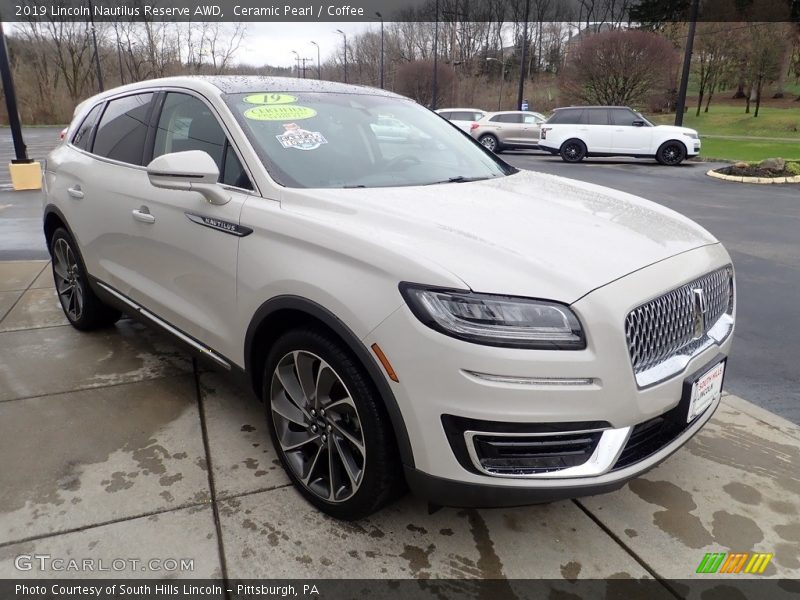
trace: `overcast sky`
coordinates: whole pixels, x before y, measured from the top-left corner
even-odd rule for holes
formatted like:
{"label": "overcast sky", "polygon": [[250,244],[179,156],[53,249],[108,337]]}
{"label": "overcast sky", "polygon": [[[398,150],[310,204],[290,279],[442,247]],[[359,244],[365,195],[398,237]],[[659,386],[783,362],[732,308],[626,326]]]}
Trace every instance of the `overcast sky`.
{"label": "overcast sky", "polygon": [[295,57],[291,52],[295,50],[303,57],[311,59],[310,64],[316,65],[317,49],[309,42],[313,40],[319,43],[322,63],[334,52],[341,56],[343,49],[342,36],[334,31],[340,28],[348,37],[371,29],[379,31],[381,23],[345,22],[316,23],[247,23],[245,38],[236,56],[237,62],[259,66],[266,64],[288,67],[295,65]]}

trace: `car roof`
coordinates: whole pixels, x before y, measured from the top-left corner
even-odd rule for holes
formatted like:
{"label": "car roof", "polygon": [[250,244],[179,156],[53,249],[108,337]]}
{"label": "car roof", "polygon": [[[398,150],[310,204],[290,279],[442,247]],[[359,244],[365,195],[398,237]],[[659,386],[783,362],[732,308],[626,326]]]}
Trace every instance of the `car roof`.
{"label": "car roof", "polygon": [[475,108],[443,108],[435,110],[437,113],[441,112],[460,111],[477,112],[486,113],[487,111],[483,109]]}
{"label": "car roof", "polygon": [[121,94],[162,87],[187,88],[211,95],[256,92],[315,92],[370,95],[397,98],[405,98],[401,95],[372,87],[320,80],[283,77],[229,75],[227,76],[178,76],[146,80],[110,89],[94,96],[81,104],[92,103]]}

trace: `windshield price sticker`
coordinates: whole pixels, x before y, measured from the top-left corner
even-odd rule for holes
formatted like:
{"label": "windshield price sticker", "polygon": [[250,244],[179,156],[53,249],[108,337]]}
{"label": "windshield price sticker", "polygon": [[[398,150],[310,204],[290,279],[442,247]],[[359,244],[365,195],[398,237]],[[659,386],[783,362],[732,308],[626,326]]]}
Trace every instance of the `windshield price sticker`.
{"label": "windshield price sticker", "polygon": [[248,109],[243,113],[246,119],[258,121],[290,121],[306,119],[314,117],[318,114],[314,109],[307,107],[288,104],[289,105],[261,105]]}

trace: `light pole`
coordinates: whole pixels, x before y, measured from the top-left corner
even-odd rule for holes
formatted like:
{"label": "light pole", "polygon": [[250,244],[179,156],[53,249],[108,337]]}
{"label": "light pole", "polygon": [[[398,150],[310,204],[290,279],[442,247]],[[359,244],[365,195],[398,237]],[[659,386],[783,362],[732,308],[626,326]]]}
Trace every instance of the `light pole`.
{"label": "light pole", "polygon": [[292,49],[291,53],[295,55],[296,67],[296,76],[299,77],[300,63],[300,57],[298,52]]}
{"label": "light pole", "polygon": [[501,70],[502,68],[500,85],[499,87],[498,102],[497,111],[501,110],[502,95],[503,91],[505,76],[507,61],[507,59],[501,60],[491,57],[487,57],[485,61],[492,62],[496,62],[501,64]]}
{"label": "light pole", "polygon": [[384,89],[385,78],[384,63],[385,50],[384,41],[384,21],[381,13],[376,10],[376,16],[380,19],[381,23],[381,46],[380,69],[380,85],[381,89]]}
{"label": "light pole", "polygon": [[344,83],[348,83],[347,72],[347,41],[346,34],[341,30],[337,28],[336,32],[343,36],[344,52]]}
{"label": "light pole", "polygon": [[322,79],[321,78],[321,73],[320,52],[320,48],[318,44],[314,41],[309,42],[317,48],[317,70],[318,80]]}
{"label": "light pole", "polygon": [[524,22],[522,44],[520,60],[520,73],[518,87],[517,106],[516,110],[522,110],[522,105],[524,92],[525,72],[525,66],[528,47],[528,22],[530,10],[530,0],[526,0],[524,16]]}
{"label": "light pole", "polygon": [[435,24],[433,46],[433,71],[432,94],[432,104],[431,109],[436,110],[438,102],[438,41],[439,19],[439,0],[436,0],[435,7]]}
{"label": "light pole", "polygon": [[691,13],[684,57],[682,69],[681,78],[676,106],[675,126],[682,126],[685,108],[691,62],[695,32],[699,9],[699,0],[692,0]]}

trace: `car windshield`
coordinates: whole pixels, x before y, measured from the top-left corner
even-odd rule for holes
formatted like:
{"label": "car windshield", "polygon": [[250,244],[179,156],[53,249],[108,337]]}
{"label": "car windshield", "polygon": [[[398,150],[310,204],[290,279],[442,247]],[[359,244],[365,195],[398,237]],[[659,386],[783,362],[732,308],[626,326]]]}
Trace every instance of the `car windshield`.
{"label": "car windshield", "polygon": [[226,94],[225,99],[273,179],[285,187],[310,188],[381,187],[426,185],[438,183],[472,181],[504,176],[517,171],[495,157],[439,116],[409,100],[376,95],[321,92],[283,92],[278,89],[257,93]]}

